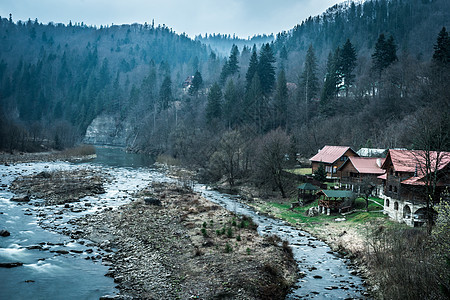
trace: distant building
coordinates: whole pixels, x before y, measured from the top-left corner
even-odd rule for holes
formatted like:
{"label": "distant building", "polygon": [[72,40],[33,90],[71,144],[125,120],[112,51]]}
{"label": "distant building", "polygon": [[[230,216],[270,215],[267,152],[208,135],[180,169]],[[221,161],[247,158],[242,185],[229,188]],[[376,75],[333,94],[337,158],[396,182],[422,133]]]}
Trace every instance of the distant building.
{"label": "distant building", "polygon": [[356,152],[349,147],[343,146],[324,146],[319,152],[310,159],[313,173],[318,169],[320,164],[323,164],[327,173],[327,178],[337,178],[337,170],[346,162],[349,157],[358,156]]}
{"label": "distant building", "polygon": [[191,84],[192,86],[194,76],[188,76],[185,80],[182,85],[183,89],[184,92],[188,92],[190,87],[191,87]]}
{"label": "distant building", "polygon": [[[425,167],[426,161],[424,151],[412,150],[394,150],[390,149],[382,166],[387,173],[379,177],[384,180],[384,213],[389,215],[393,219],[399,222],[408,224],[410,226],[418,226],[425,222],[426,210],[426,182],[427,172]],[[438,166],[437,167],[436,196],[447,195],[450,187],[450,152],[441,152]],[[430,152],[431,172],[435,173],[437,152]],[[436,213],[432,211],[428,213]]]}
{"label": "distant building", "polygon": [[386,149],[372,148],[362,148],[357,151],[357,154],[362,157],[384,157],[384,155],[386,151]]}

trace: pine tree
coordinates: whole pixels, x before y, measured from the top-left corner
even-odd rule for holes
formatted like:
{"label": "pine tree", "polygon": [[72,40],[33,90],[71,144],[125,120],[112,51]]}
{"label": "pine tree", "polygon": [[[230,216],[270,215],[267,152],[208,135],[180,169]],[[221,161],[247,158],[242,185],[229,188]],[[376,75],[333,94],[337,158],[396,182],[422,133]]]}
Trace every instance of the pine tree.
{"label": "pine tree", "polygon": [[256,49],[256,45],[253,46],[252,54],[250,58],[249,65],[246,75],[246,91],[248,91],[252,82],[254,76],[258,69],[258,57]]}
{"label": "pine tree", "polygon": [[216,83],[214,83],[210,90],[208,94],[208,100],[206,108],[206,119],[208,123],[215,119],[220,119],[222,114],[222,92],[220,86]]}
{"label": "pine tree", "polygon": [[386,41],[384,34],[380,34],[375,47],[374,53],[372,54],[373,70],[377,72],[379,76],[381,76],[381,72],[398,59],[396,54],[397,47],[392,36]]}
{"label": "pine tree", "polygon": [[285,127],[287,119],[287,105],[288,95],[287,82],[285,72],[283,68],[278,75],[277,80],[277,87],[275,95],[275,124],[274,128],[281,127]]}
{"label": "pine tree", "polygon": [[226,59],[222,68],[220,76],[220,82],[222,86],[225,83],[227,78],[229,74],[229,67],[228,60]]}
{"label": "pine tree", "polygon": [[334,55],[330,52],[328,56],[327,63],[327,70],[325,80],[320,99],[320,110],[322,114],[328,115],[332,115],[333,112],[331,103],[332,99],[336,96],[337,92],[337,86],[339,81],[336,67],[337,65],[336,58],[338,57],[339,49],[338,47]]}
{"label": "pine tree", "polygon": [[226,79],[230,76],[232,76],[239,72],[239,68],[238,61],[239,51],[237,46],[233,44],[228,60],[226,60],[223,66],[222,71],[220,77],[220,83],[223,85],[226,81]]}
{"label": "pine tree", "polygon": [[172,82],[169,76],[165,76],[161,86],[159,96],[160,104],[159,106],[160,110],[164,110],[168,109],[169,105],[173,98],[172,93]]}
{"label": "pine tree", "polygon": [[267,44],[263,45],[260,52],[258,68],[258,74],[260,78],[262,92],[266,96],[270,95],[272,91],[275,84],[275,68],[273,65],[276,61],[273,52],[268,42]]}
{"label": "pine tree", "polygon": [[237,91],[234,83],[232,79],[227,82],[227,84],[224,93],[223,115],[226,122],[227,127],[232,128],[234,124],[237,124],[240,118],[239,114],[241,110],[241,107],[239,107],[239,101]]}
{"label": "pine tree", "polygon": [[197,70],[192,81],[192,84],[189,89],[189,94],[192,95],[197,95],[197,94],[203,83],[203,81],[201,73]]}
{"label": "pine tree", "polygon": [[233,44],[230,55],[228,61],[228,71],[230,76],[232,76],[239,72],[239,67],[238,63],[239,51],[237,46]]}
{"label": "pine tree", "polygon": [[244,121],[254,123],[258,120],[259,111],[261,111],[262,103],[262,92],[260,80],[258,72],[256,72],[253,77],[250,86],[247,91],[245,97],[242,111],[244,112]]}
{"label": "pine tree", "polygon": [[313,46],[310,45],[307,52],[304,65],[304,69],[302,74],[300,78],[300,92],[299,99],[307,104],[311,99],[317,95],[318,89],[318,79],[316,74],[317,70],[317,61],[314,52]]}
{"label": "pine tree", "polygon": [[433,61],[436,65],[445,67],[446,66],[450,63],[450,39],[445,27],[443,27],[439,33],[437,39],[436,43],[434,46]]}
{"label": "pine tree", "polygon": [[344,45],[340,54],[340,73],[342,77],[342,85],[346,92],[346,96],[348,96],[348,92],[349,88],[354,82],[355,76],[353,72],[356,66],[356,51],[348,38]]}

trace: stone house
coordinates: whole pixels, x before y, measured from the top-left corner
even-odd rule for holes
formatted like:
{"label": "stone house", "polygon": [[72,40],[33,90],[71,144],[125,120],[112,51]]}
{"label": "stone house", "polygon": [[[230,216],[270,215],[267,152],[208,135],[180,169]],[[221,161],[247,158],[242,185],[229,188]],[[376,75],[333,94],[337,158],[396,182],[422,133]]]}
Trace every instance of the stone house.
{"label": "stone house", "polygon": [[[439,199],[441,195],[448,194],[448,190],[450,186],[450,152],[429,152],[430,156],[429,161],[432,168],[426,168],[425,151],[411,150],[394,150],[390,149],[382,166],[386,173],[382,176],[384,183],[384,213],[393,219],[401,223],[405,223],[410,226],[420,226],[425,222],[425,218],[427,211],[426,207],[427,189],[426,179],[428,174],[433,173],[437,168],[436,195],[435,199]],[[435,213],[433,210],[428,213]]]}
{"label": "stone house", "polygon": [[338,178],[337,171],[347,160],[350,157],[357,157],[358,155],[354,150],[349,147],[345,146],[324,146],[317,154],[310,158],[312,170],[313,174],[319,168],[320,164],[323,164],[327,173],[327,178],[334,179]]}

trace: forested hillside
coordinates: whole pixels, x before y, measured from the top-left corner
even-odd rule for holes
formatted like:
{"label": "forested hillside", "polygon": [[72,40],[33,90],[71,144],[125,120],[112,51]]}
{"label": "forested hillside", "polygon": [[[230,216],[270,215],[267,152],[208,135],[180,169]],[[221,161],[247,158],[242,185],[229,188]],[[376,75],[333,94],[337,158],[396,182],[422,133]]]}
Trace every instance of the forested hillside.
{"label": "forested hillside", "polygon": [[41,24],[38,20],[14,23],[11,17],[0,19],[0,96],[2,112],[6,115],[2,122],[9,124],[4,129],[2,148],[17,147],[21,136],[32,135],[34,139],[58,139],[59,147],[64,147],[80,139],[90,122],[99,114],[103,112],[118,114],[125,119],[138,105],[141,112],[154,105],[155,97],[165,79],[166,88],[173,88],[174,93],[179,92],[179,88],[186,77],[194,72],[210,57],[206,47],[184,35],[178,35],[165,26],[143,25],[138,24],[97,28],[89,27],[82,24]]}
{"label": "forested hillside", "polygon": [[[97,115],[108,114],[133,128],[129,146],[133,150],[156,154],[165,154],[203,170],[210,179],[226,178],[232,186],[236,181],[257,173],[257,182],[268,183],[284,191],[280,172],[295,154],[308,158],[325,144],[352,146],[356,149],[363,146],[419,148],[420,124],[429,124],[447,133],[447,143],[432,147],[448,147],[449,79],[450,44],[447,29],[450,25],[450,3],[446,0],[377,0],[336,5],[320,16],[309,18],[288,32],[278,33],[274,42],[251,47],[232,46],[225,58],[200,42],[175,33],[169,27],[137,24],[96,28],[87,27],[82,24],[41,24],[37,21],[17,22],[3,18],[0,25],[0,95],[3,117],[1,121],[1,145],[5,150],[21,149],[46,142],[58,148],[80,141],[87,127]],[[213,35],[205,40],[219,40],[221,45],[240,40],[232,36]]]}

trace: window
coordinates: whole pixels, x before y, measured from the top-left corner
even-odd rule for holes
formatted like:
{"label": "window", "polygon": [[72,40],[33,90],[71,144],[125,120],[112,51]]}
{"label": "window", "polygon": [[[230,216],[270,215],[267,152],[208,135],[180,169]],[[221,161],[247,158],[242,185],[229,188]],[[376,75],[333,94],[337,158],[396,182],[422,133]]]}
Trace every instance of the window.
{"label": "window", "polygon": [[397,193],[398,192],[397,187],[396,185],[394,188],[394,193]]}
{"label": "window", "polygon": [[392,185],[389,185],[389,191],[392,192]]}
{"label": "window", "polygon": [[394,205],[394,210],[398,210],[398,202],[395,202]]}
{"label": "window", "polygon": [[389,203],[389,199],[386,199],[385,203],[387,208],[388,206],[389,208],[390,201]]}
{"label": "window", "polygon": [[348,160],[348,157],[346,156],[341,156],[340,159],[340,161],[344,161]]}

